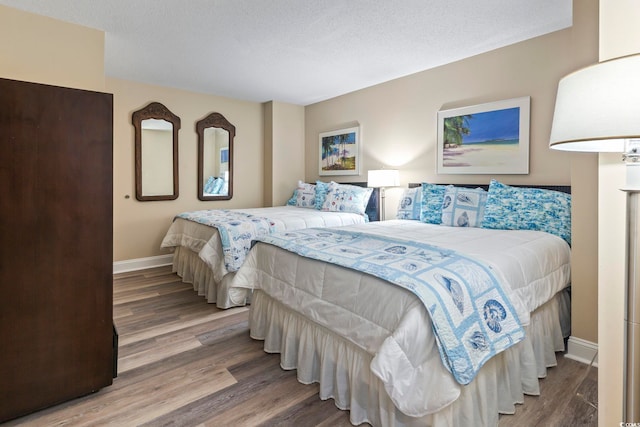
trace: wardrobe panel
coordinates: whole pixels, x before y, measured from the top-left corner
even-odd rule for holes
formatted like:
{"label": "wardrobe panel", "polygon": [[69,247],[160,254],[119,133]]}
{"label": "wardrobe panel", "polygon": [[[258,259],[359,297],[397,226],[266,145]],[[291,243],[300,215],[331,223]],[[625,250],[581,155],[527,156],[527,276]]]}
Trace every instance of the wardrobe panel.
{"label": "wardrobe panel", "polygon": [[99,389],[111,383],[113,374],[112,273],[113,258],[112,155],[112,95],[108,94],[4,79],[0,81],[0,302],[0,421],[19,416]]}

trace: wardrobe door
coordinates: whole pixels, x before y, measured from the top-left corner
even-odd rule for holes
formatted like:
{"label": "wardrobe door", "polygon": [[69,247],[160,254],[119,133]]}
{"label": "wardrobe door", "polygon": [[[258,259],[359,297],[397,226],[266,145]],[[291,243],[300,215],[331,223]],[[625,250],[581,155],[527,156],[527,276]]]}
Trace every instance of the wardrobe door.
{"label": "wardrobe door", "polygon": [[92,392],[112,383],[113,370],[112,287],[112,95],[95,92],[0,79],[0,422]]}

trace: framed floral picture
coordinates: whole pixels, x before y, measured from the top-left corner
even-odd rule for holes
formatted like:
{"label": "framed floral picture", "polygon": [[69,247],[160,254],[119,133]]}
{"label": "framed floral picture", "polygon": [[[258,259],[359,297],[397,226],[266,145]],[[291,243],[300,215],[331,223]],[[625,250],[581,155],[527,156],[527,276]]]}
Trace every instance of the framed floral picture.
{"label": "framed floral picture", "polygon": [[530,96],[512,99],[453,109],[439,111],[437,115],[437,165],[436,169],[438,174],[529,174],[529,140]]}
{"label": "framed floral picture", "polygon": [[319,133],[319,176],[336,175],[359,175],[361,159],[360,150],[361,146],[360,139],[360,130],[359,126],[358,126],[326,132]]}

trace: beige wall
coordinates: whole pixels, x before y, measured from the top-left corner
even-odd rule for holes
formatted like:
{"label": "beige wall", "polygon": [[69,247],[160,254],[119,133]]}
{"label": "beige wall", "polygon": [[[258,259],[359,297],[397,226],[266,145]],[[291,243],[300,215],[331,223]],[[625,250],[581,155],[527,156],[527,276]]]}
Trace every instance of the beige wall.
{"label": "beige wall", "polygon": [[[511,183],[569,184],[571,154],[548,150],[548,140],[558,80],[567,73],[597,60],[597,34],[583,40],[574,40],[573,35],[576,30],[572,28],[496,50],[451,64],[378,85],[326,101],[307,106],[305,119],[306,151],[306,180],[318,179],[318,133],[358,122],[361,127],[364,167],[359,178],[366,181],[366,170],[392,165],[401,169],[401,183],[425,180],[436,182],[467,182],[488,183],[490,177],[485,175],[436,175],[436,115],[438,110],[531,95],[530,174],[497,177]],[[583,16],[583,21],[575,24],[597,29],[597,1],[579,1],[592,5],[589,16]],[[590,49],[576,49],[575,43],[587,43]],[[339,177],[344,180],[357,178]],[[395,212],[387,212],[387,218]]]}
{"label": "beige wall", "polygon": [[[596,344],[599,340],[598,327],[597,246],[598,242],[597,187],[597,169],[598,155],[591,153],[567,153],[571,158],[572,208],[572,311],[572,338],[579,338]],[[574,0],[574,26],[571,31],[571,41],[570,48],[576,60],[573,71],[597,61],[598,39],[598,0]],[[574,352],[572,342],[569,342],[570,351]]]}
{"label": "beige wall", "polygon": [[24,12],[4,6],[0,6],[0,77],[46,84],[98,91],[105,91],[104,60],[104,32]]}
{"label": "beige wall", "polygon": [[264,202],[266,206],[283,205],[289,199],[298,180],[304,180],[305,172],[304,118],[305,114],[305,108],[301,106],[273,101],[264,104],[265,130],[265,153]]}
{"label": "beige wall", "polygon": [[[597,196],[595,191],[597,175],[597,155],[567,153],[549,150],[548,143],[558,81],[561,77],[578,68],[596,62],[598,53],[598,4],[596,0],[575,0],[574,5],[574,27],[393,81],[306,107],[306,180],[318,179],[318,133],[356,122],[361,126],[364,168],[359,179],[366,182],[366,171],[384,166],[400,168],[402,186],[412,182],[489,183],[490,176],[483,175],[437,175],[435,171],[436,155],[436,115],[438,110],[524,96],[531,96],[530,175],[495,176],[506,183],[555,184],[572,184],[574,189],[573,270],[573,336],[592,342],[597,342],[597,282],[596,223]],[[394,217],[398,196],[402,189],[387,190],[386,218]],[[339,177],[345,180],[355,180],[359,177]]]}
{"label": "beige wall", "polygon": [[[107,91],[114,94],[114,261],[130,260],[168,253],[160,248],[161,241],[174,216],[182,211],[218,208],[238,208],[262,206],[263,200],[262,186],[263,166],[263,120],[261,104],[127,81],[107,78]],[[153,101],[160,102],[181,119],[181,128],[179,132],[179,196],[177,200],[165,201],[141,202],[135,199],[134,160],[134,129],[131,123],[132,113]],[[234,154],[233,199],[226,201],[199,201],[197,197],[197,135],[195,131],[195,123],[212,112],[219,112],[237,128],[234,143]]]}
{"label": "beige wall", "polygon": [[[600,333],[599,354],[598,391],[599,401],[598,424],[602,426],[619,425],[623,418],[623,382],[625,274],[625,249],[626,245],[625,232],[626,196],[620,189],[624,187],[626,175],[625,167],[619,154],[601,154],[599,158],[599,285],[599,329]],[[640,5],[637,1],[627,0],[600,0],[600,61],[636,53],[640,53]],[[640,420],[627,420],[636,422]]]}

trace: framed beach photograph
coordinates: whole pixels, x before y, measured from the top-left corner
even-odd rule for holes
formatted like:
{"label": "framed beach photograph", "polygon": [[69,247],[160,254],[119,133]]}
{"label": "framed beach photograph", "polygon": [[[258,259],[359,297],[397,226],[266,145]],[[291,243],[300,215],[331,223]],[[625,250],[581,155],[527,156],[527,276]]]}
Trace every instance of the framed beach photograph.
{"label": "framed beach photograph", "polygon": [[529,174],[529,140],[530,96],[512,99],[453,109],[439,111],[437,115],[437,165],[436,169],[438,174]]}
{"label": "framed beach photograph", "polygon": [[360,135],[359,126],[332,131],[319,133],[319,176],[336,175],[359,175],[361,159],[360,150]]}

